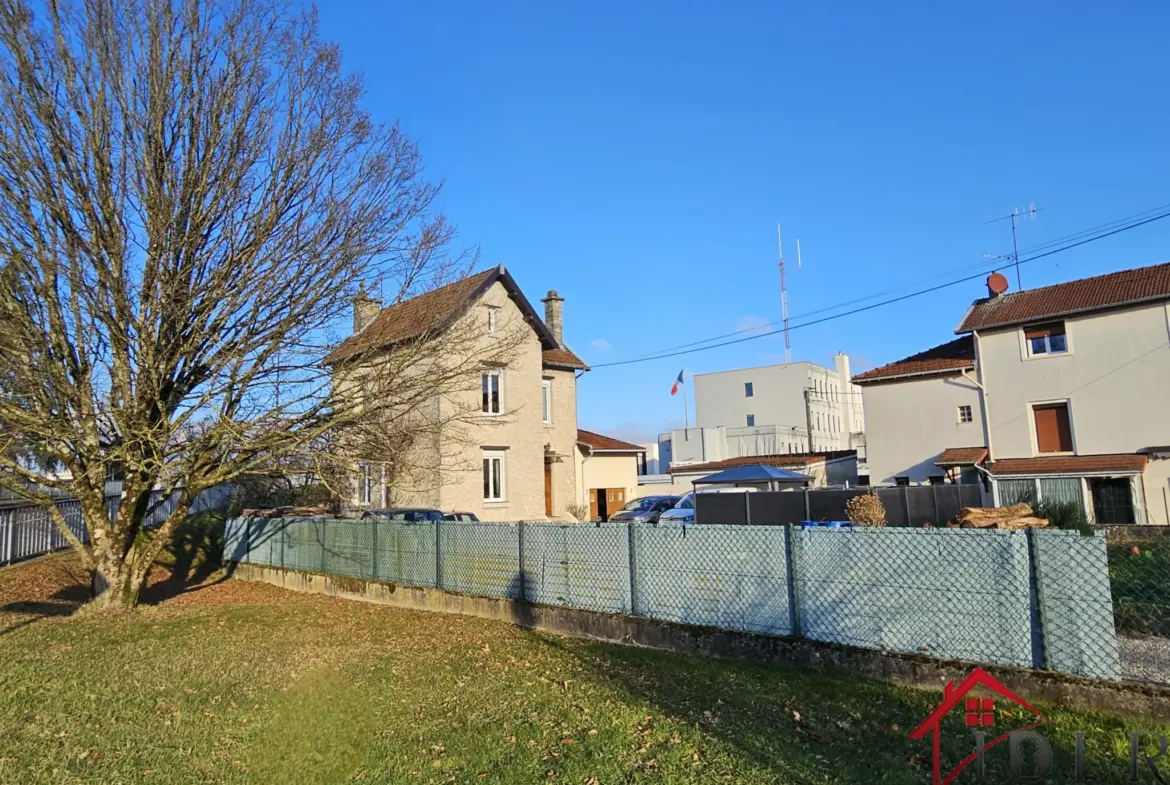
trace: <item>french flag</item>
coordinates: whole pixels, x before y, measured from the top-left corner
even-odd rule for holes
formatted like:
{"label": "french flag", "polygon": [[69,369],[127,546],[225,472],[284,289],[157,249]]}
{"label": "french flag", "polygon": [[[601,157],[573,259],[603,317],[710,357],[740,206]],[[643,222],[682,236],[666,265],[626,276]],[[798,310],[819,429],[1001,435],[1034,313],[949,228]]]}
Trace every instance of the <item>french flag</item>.
{"label": "french flag", "polygon": [[676,395],[678,391],[681,384],[683,384],[683,376],[685,369],[681,370],[671,389],[670,393],[672,396]]}

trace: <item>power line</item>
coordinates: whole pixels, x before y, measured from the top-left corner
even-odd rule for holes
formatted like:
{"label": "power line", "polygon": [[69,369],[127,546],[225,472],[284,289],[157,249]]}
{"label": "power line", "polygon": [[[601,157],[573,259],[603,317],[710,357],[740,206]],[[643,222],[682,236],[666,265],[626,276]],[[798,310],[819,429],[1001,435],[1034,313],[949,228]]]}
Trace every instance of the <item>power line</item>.
{"label": "power line", "polygon": [[[808,327],[893,304],[981,278],[999,268],[993,267],[974,274],[851,310],[790,326],[790,330]],[[620,361],[594,364],[593,369],[621,366],[680,356],[742,343],[777,334],[784,330],[780,328],[736,339],[693,348],[687,346],[679,347],[680,351],[672,351]],[[1020,264],[1028,263],[1151,223],[1170,217],[1170,210],[1159,214],[1072,242],[1019,260]],[[692,344],[696,345],[719,339],[713,338]]]}
{"label": "power line", "polygon": [[[1170,211],[1170,203],[1157,207],[1108,222],[1022,249],[1021,253],[1036,253],[1067,242],[1076,241],[1094,234],[1093,240],[1110,234],[1094,235],[1152,215]],[[630,360],[653,359],[658,353],[687,349],[727,338],[731,338],[768,327],[780,326],[781,321],[769,321],[749,328],[743,329],[653,351],[638,355]],[[800,319],[865,302],[894,293],[905,287],[899,286],[837,303],[789,318]],[[919,281],[931,281],[976,268],[986,269],[986,260],[975,263],[963,265],[920,278]],[[762,337],[775,333],[766,333],[753,337]],[[599,364],[592,367],[604,367],[610,364]],[[1030,261],[1037,256],[1022,261]]]}

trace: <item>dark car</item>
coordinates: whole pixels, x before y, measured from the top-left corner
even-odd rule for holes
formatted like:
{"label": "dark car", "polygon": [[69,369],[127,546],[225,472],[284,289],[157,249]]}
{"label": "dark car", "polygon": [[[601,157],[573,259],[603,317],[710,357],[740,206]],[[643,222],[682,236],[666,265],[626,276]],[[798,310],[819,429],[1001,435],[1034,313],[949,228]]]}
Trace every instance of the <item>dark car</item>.
{"label": "dark car", "polygon": [[616,522],[652,523],[657,522],[662,513],[672,508],[679,500],[680,496],[647,496],[630,501],[616,513],[609,517],[609,521]]}
{"label": "dark car", "polygon": [[448,521],[471,522],[478,522],[479,520],[475,513],[455,511],[444,515],[443,520]]}
{"label": "dark car", "polygon": [[444,516],[441,511],[427,508],[391,508],[387,509],[366,510],[360,517],[364,520],[377,520],[411,522],[419,522],[443,520]]}

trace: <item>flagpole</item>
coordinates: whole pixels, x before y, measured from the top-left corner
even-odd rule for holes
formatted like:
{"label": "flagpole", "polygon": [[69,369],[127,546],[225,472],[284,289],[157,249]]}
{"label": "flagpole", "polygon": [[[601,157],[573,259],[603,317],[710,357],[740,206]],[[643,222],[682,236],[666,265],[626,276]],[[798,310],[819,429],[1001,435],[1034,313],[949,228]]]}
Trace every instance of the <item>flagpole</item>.
{"label": "flagpole", "polygon": [[685,429],[689,431],[689,407],[686,387],[684,382],[682,386],[684,395],[684,421]]}

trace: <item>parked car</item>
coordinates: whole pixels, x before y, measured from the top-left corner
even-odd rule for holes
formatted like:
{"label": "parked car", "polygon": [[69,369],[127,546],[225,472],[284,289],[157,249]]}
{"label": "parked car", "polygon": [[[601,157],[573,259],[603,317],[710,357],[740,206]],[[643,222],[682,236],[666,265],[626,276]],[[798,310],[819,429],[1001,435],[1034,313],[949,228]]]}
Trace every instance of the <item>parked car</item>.
{"label": "parked car", "polygon": [[478,522],[479,520],[475,513],[455,511],[444,515],[442,520],[449,521],[472,522]]}
{"label": "parked car", "polygon": [[391,508],[387,509],[366,510],[361,517],[364,520],[378,520],[408,522],[419,522],[443,520],[445,515],[439,510],[424,508]]}
{"label": "parked car", "polygon": [[624,522],[653,523],[658,521],[662,513],[670,509],[679,501],[680,497],[676,496],[649,496],[632,500],[622,507],[620,511],[609,517],[610,522]]}
{"label": "parked car", "polygon": [[694,492],[686,494],[671,508],[660,514],[658,525],[679,525],[686,526],[695,524],[695,515]]}

